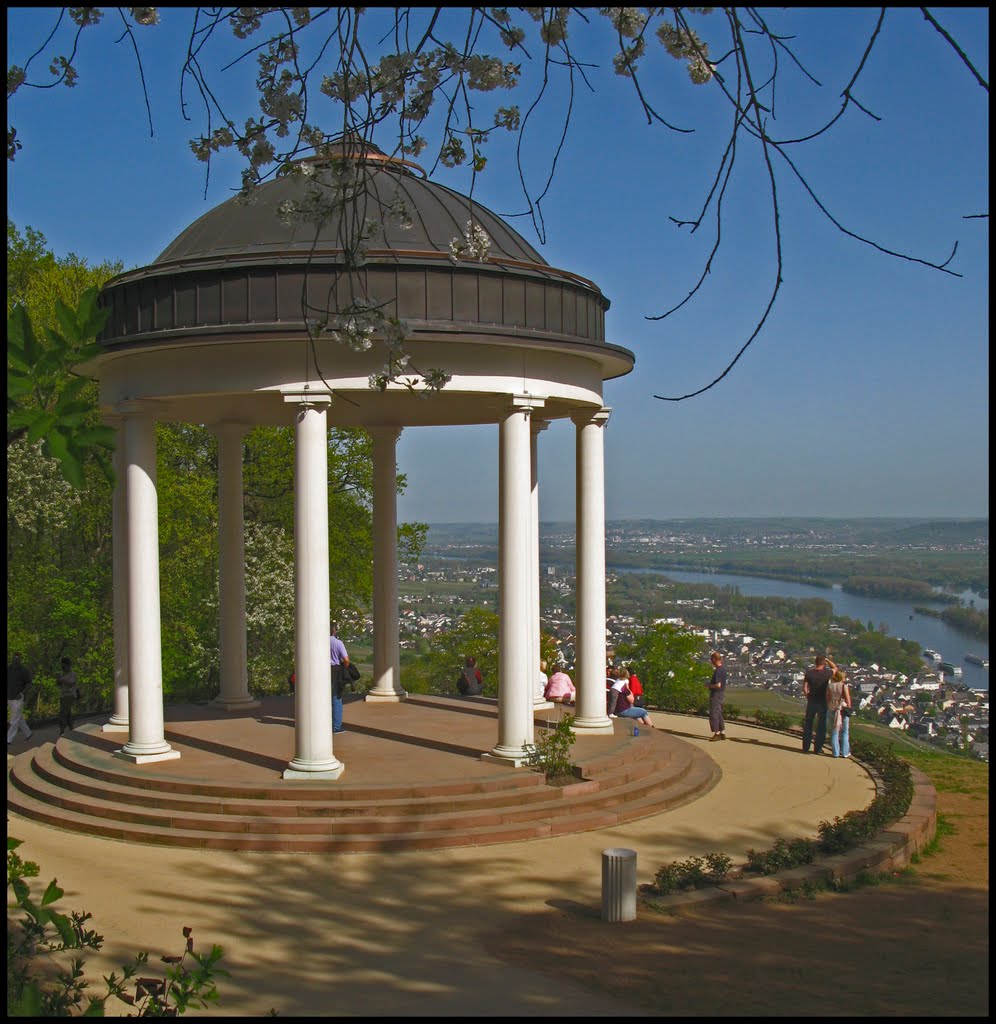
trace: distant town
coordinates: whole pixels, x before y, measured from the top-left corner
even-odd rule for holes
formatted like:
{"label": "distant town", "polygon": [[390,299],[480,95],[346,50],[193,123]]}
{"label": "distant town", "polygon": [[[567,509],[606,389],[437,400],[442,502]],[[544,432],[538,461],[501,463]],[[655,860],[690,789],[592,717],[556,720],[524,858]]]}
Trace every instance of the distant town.
{"label": "distant town", "polygon": [[[852,662],[846,665],[855,708],[875,714],[882,724],[927,742],[967,752],[986,762],[989,756],[989,712],[988,691],[974,691],[956,680],[946,679],[935,665],[924,663],[923,670],[912,675],[890,671],[875,663],[863,665]],[[769,690],[800,701],[801,713],[803,673],[812,662],[812,653],[770,636],[757,636],[725,628],[713,629],[696,624],[696,612],[711,609],[712,601],[707,598],[680,600],[673,602],[683,608],[682,614],[658,619],[700,636],[708,649],[724,653],[731,687]],[[464,563],[429,568],[423,562],[403,570],[400,579],[400,645],[405,650],[455,628],[467,606],[453,590],[471,587],[476,595],[471,604],[496,607],[498,592],[497,570],[493,566]],[[540,625],[544,633],[554,638],[565,664],[573,666],[575,655],[574,619],[565,609],[555,604],[542,610]],[[606,621],[606,652],[611,659],[620,645],[634,641],[640,624],[636,616],[609,612]],[[559,575],[554,567],[546,567],[544,585],[565,597],[573,597],[573,579]],[[366,618],[362,631],[372,637],[372,619]],[[608,572],[608,585],[618,577]],[[843,627],[831,625],[831,630],[843,632]]]}

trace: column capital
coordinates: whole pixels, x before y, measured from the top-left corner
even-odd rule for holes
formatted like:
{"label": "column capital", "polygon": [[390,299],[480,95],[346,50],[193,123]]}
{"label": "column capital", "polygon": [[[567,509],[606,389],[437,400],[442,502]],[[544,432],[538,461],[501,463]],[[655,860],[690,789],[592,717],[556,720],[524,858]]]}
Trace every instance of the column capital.
{"label": "column capital", "polygon": [[539,418],[531,415],[530,426],[532,434],[537,434],[547,429],[550,425],[551,420]]}
{"label": "column capital", "polygon": [[579,427],[594,423],[599,426],[605,426],[610,418],[612,411],[611,407],[603,407],[596,410],[585,410],[576,412],[571,415],[571,419]]}
{"label": "column capital", "polygon": [[154,413],[159,406],[155,401],[146,399],[126,399],[115,404],[111,413],[119,418],[119,422],[128,417],[134,417],[145,416],[151,418]]}
{"label": "column capital", "polygon": [[217,436],[224,434],[229,436],[242,437],[253,428],[253,424],[237,420],[220,420],[209,425],[208,429]]}
{"label": "column capital", "polygon": [[284,403],[298,404],[307,407],[322,404],[331,404],[332,397],[331,392],[322,388],[314,388],[307,384],[280,390]]}
{"label": "column capital", "polygon": [[533,395],[529,393],[511,395],[511,404],[508,410],[510,412],[524,411],[529,415],[534,411],[544,408],[548,396],[540,395]]}
{"label": "column capital", "polygon": [[402,434],[404,427],[397,425],[384,425],[376,424],[365,427],[367,431],[372,437],[379,436],[390,439],[396,442]]}

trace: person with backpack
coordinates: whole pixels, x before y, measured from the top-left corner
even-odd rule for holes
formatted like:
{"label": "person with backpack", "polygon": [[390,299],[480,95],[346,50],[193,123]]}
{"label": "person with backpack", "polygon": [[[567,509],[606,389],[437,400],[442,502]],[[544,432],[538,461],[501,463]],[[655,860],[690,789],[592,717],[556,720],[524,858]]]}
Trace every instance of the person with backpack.
{"label": "person with backpack", "polygon": [[483,694],[483,678],[474,656],[468,655],[456,683],[458,691],[462,696],[474,696]]}

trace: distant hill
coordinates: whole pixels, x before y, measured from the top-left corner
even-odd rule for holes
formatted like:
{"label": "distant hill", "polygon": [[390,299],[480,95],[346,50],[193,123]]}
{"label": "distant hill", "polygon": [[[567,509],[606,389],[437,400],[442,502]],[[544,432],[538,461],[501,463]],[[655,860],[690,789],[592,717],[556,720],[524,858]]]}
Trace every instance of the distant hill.
{"label": "distant hill", "polygon": [[[843,545],[909,546],[926,545],[953,548],[965,546],[988,548],[988,519],[872,518],[838,519],[815,517],[773,517],[769,518],[714,518],[657,520],[651,519],[613,520],[607,522],[606,529],[611,541],[614,535],[643,532],[705,537],[714,542],[731,547],[756,543],[762,539],[778,536],[785,542],[811,543],[815,538]],[[428,551],[450,544],[494,546],[498,539],[498,524],[450,523],[429,525]],[[542,522],[540,531],[548,537],[574,532],[573,522]]]}

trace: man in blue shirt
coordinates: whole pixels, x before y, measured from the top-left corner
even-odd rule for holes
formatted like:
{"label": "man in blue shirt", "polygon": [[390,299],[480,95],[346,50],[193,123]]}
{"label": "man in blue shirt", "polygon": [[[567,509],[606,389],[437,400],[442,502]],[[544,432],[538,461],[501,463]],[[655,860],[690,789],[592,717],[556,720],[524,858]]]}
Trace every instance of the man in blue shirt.
{"label": "man in blue shirt", "polygon": [[330,658],[332,689],[333,733],[344,733],[343,720],[343,703],[342,698],[346,677],[346,670],[349,664],[349,657],[344,645],[337,635],[337,626],[334,622],[331,626],[330,645]]}

